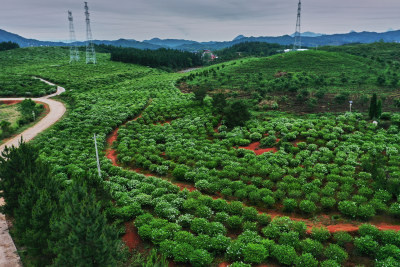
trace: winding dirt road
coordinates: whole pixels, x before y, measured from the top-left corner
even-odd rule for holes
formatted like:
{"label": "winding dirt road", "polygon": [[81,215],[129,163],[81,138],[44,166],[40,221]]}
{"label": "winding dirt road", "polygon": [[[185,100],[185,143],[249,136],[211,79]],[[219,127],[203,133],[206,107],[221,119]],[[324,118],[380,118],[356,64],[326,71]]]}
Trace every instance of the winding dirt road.
{"label": "winding dirt road", "polygon": [[[66,112],[66,108],[63,103],[49,99],[66,91],[64,88],[57,86],[57,92],[53,94],[39,98],[32,98],[33,101],[47,104],[50,110],[48,114],[41,120],[33,126],[9,140],[0,146],[0,155],[6,146],[8,147],[13,146],[18,147],[21,138],[26,142],[31,140],[40,133],[48,128],[58,121],[64,114]],[[9,232],[8,226],[4,214],[0,214],[0,267],[13,267],[22,266],[14,244]],[[26,98],[0,98],[0,101],[7,100],[23,100]],[[56,85],[42,79],[37,78],[50,85]],[[3,199],[0,199],[0,206],[4,204]]]}

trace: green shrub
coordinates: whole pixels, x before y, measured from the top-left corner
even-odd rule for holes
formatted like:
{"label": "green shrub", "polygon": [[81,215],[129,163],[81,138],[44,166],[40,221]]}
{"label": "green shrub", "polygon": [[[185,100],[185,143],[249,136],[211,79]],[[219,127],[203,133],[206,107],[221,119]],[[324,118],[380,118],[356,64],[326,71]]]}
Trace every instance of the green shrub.
{"label": "green shrub", "polygon": [[207,232],[209,222],[206,219],[202,218],[195,218],[194,220],[193,218],[190,229],[195,233],[203,233],[203,234]]}
{"label": "green shrub", "polygon": [[389,213],[393,216],[398,217],[396,218],[400,218],[400,202],[396,202],[392,204],[389,209]]}
{"label": "green shrub", "polygon": [[257,219],[258,212],[255,208],[251,207],[245,207],[243,210],[243,219],[247,221],[256,221]]}
{"label": "green shrub", "polygon": [[311,253],[314,257],[318,257],[322,254],[324,246],[323,248],[323,246],[319,241],[313,240],[309,238],[308,238],[301,241],[300,244],[301,251],[304,253]]}
{"label": "green shrub", "polygon": [[335,244],[331,244],[326,247],[324,251],[324,256],[329,259],[332,260],[336,261],[337,263],[341,264],[347,260],[348,256],[347,252],[344,250],[339,246]]}
{"label": "green shrub", "polygon": [[282,233],[279,239],[278,243],[284,245],[289,245],[296,248],[299,244],[300,240],[299,239],[299,233],[294,231],[289,231],[291,232],[286,232]]}
{"label": "green shrub", "polygon": [[368,235],[376,239],[379,237],[380,233],[379,229],[376,226],[368,224],[364,224],[360,226],[358,232],[360,236],[364,236]]}
{"label": "green shrub", "polygon": [[368,204],[361,204],[358,208],[357,212],[357,216],[365,220],[367,220],[372,217],[376,215],[376,214],[375,210],[373,206]]}
{"label": "green shrub", "polygon": [[260,143],[260,147],[263,148],[269,148],[273,147],[276,143],[276,137],[271,135],[266,137],[265,137],[261,139]]}
{"label": "green shrub", "polygon": [[213,259],[213,258],[210,253],[205,250],[201,249],[196,249],[191,253],[189,257],[191,265],[194,267],[199,267],[208,266],[212,263]]}
{"label": "green shrub", "polygon": [[273,207],[274,203],[275,205],[275,201],[274,197],[273,197],[269,195],[264,197],[263,196],[262,200],[264,204],[266,204],[267,207]]}
{"label": "green shrub", "polygon": [[257,217],[257,219],[258,223],[262,226],[267,226],[271,221],[271,216],[266,214],[259,214]]}
{"label": "green shrub", "polygon": [[304,267],[316,267],[318,266],[318,262],[314,257],[313,255],[309,253],[305,253],[300,256],[299,255],[295,261],[295,266]]}
{"label": "green shrub", "polygon": [[376,252],[377,258],[377,259],[382,260],[386,259],[387,258],[392,257],[400,261],[400,248],[394,245],[391,244],[387,244],[382,247],[379,248],[377,254]]}
{"label": "green shrub", "polygon": [[212,251],[217,254],[221,254],[225,252],[227,248],[230,244],[230,238],[223,235],[218,235],[216,236],[211,238],[210,246]]}
{"label": "green shrub", "polygon": [[180,263],[185,263],[189,262],[189,257],[192,253],[194,250],[194,248],[190,245],[186,243],[178,243],[173,250],[173,253],[174,261]]}
{"label": "green shrub", "polygon": [[323,208],[328,210],[333,208],[336,204],[336,200],[332,197],[322,197],[320,202],[321,202],[322,209]]}
{"label": "green shrub", "polygon": [[246,246],[247,245],[239,241],[233,241],[228,247],[226,251],[226,255],[229,261],[238,261],[242,259],[243,257],[243,251]]}
{"label": "green shrub", "polygon": [[297,207],[297,201],[295,199],[287,198],[283,201],[283,210],[287,212],[293,212]]}
{"label": "green shrub", "polygon": [[243,221],[242,218],[236,215],[229,217],[227,221],[227,226],[232,230],[240,230],[242,226]]}
{"label": "green shrub", "polygon": [[177,242],[170,240],[164,240],[164,241],[160,243],[160,252],[168,258],[172,258],[173,256],[173,251],[177,244]]}
{"label": "green shrub", "polygon": [[279,263],[287,265],[292,265],[297,259],[297,254],[294,248],[290,246],[286,245],[274,245],[272,251],[272,255]]}
{"label": "green shrub", "polygon": [[340,201],[338,205],[338,208],[341,213],[347,216],[354,218],[357,216],[357,206],[355,202],[349,201]]}
{"label": "green shrub", "polygon": [[317,209],[317,207],[314,202],[307,200],[302,200],[299,205],[300,210],[306,213],[310,214],[314,213]]}
{"label": "green shrub", "polygon": [[353,237],[348,233],[346,232],[337,232],[333,234],[333,239],[335,240],[336,244],[343,247],[346,243],[349,243],[353,241]]}
{"label": "green shrub", "polygon": [[177,167],[173,170],[172,175],[178,180],[184,180],[186,172],[187,172],[187,168],[182,166],[179,166]]}
{"label": "green shrub", "polygon": [[330,237],[330,233],[328,229],[325,227],[313,227],[311,230],[311,237],[315,240],[322,242],[323,242],[327,241]]}
{"label": "green shrub", "polygon": [[357,252],[358,252],[363,255],[373,255],[376,253],[379,246],[379,243],[374,240],[372,236],[367,235],[357,238],[355,238],[354,243]]}
{"label": "green shrub", "polygon": [[120,207],[114,209],[114,215],[117,218],[124,219],[122,220],[128,221],[134,218],[143,213],[143,211],[140,204],[136,202],[133,202],[126,206]]}
{"label": "green shrub", "polygon": [[269,253],[265,247],[263,245],[259,244],[250,243],[244,248],[243,253],[244,261],[249,263],[258,264],[262,262],[268,257]]}

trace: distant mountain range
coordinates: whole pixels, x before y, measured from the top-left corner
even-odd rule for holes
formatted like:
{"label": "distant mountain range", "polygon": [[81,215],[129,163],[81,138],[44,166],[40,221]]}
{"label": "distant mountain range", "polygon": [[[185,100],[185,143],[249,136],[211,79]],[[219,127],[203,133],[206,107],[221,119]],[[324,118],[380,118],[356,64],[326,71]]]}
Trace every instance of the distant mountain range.
{"label": "distant mountain range", "polygon": [[[258,42],[277,43],[283,45],[291,45],[295,41],[293,36],[287,35],[276,37],[248,37],[240,35],[231,41],[217,42],[200,42],[188,40],[172,39],[164,39],[154,38],[150,40],[138,41],[131,39],[107,40],[95,40],[94,44],[102,44],[126,47],[131,47],[141,49],[150,49],[169,48],[190,51],[196,51],[205,49],[216,50],[228,47],[238,43],[247,42]],[[306,32],[302,34],[302,45],[308,47],[312,47],[328,45],[341,45],[351,43],[371,43],[380,41],[389,42],[400,42],[400,30],[381,33],[371,32],[353,32],[342,34],[337,34],[327,35],[310,32]],[[41,41],[33,39],[28,39],[13,33],[8,32],[0,29],[0,42],[7,41],[17,42],[21,47],[40,46],[68,46],[69,44],[62,42]],[[85,44],[85,42],[75,42],[80,46]]]}

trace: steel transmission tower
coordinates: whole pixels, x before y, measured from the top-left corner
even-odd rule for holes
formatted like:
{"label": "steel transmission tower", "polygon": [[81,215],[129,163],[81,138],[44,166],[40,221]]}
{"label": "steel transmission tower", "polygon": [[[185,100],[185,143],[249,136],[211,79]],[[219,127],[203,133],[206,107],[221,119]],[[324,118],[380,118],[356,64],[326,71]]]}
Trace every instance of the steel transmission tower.
{"label": "steel transmission tower", "polygon": [[68,11],[69,28],[70,36],[70,44],[71,42],[70,49],[70,63],[74,61],[79,61],[79,52],[75,42],[76,42],[75,33],[74,29],[72,12],[70,11]]}
{"label": "steel transmission tower", "polygon": [[299,0],[298,6],[297,19],[296,25],[295,38],[293,49],[294,50],[302,49],[301,48],[301,0]]}
{"label": "steel transmission tower", "polygon": [[86,48],[86,64],[87,64],[91,63],[96,64],[96,56],[93,42],[91,29],[90,22],[88,7],[87,2],[83,2],[85,3],[85,7],[86,25],[86,33],[87,37]]}

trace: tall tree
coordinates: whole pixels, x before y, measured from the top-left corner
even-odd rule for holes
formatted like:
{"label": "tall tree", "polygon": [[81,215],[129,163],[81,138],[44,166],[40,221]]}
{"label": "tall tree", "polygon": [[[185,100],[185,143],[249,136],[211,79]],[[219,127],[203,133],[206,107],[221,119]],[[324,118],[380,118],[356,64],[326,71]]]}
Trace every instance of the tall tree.
{"label": "tall tree", "polygon": [[57,255],[53,265],[56,266],[115,266],[118,258],[118,251],[120,247],[120,243],[115,229],[107,224],[105,215],[101,211],[101,205],[96,201],[95,196],[92,192],[88,192],[86,185],[81,182],[74,181],[72,185],[68,188],[61,198],[60,204],[63,208],[59,216],[52,221],[51,226],[53,233],[52,239],[54,240],[52,243],[53,252]]}
{"label": "tall tree", "polygon": [[35,169],[36,169],[36,160],[38,157],[38,150],[34,147],[25,143],[21,143],[19,148],[11,147],[12,148],[6,147],[2,154],[3,158],[0,156],[0,197],[3,197],[5,201],[5,205],[2,207],[2,211],[7,215],[14,217],[15,210],[19,208],[19,197],[23,195],[27,179],[31,179]]}
{"label": "tall tree", "polygon": [[233,102],[224,110],[226,122],[227,127],[232,128],[238,126],[242,126],[244,125],[246,121],[250,119],[250,113],[247,106],[244,102],[240,100],[237,100]]}
{"label": "tall tree", "polygon": [[369,113],[369,118],[372,119],[376,118],[377,110],[377,96],[375,92],[372,97],[370,102]]}

